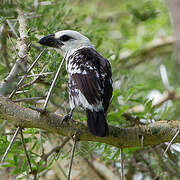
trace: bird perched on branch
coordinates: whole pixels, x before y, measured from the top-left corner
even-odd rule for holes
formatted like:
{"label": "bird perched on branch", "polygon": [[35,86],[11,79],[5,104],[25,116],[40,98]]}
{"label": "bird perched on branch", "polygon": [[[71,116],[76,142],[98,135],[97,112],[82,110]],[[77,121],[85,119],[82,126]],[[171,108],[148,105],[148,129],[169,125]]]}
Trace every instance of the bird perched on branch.
{"label": "bird perched on branch", "polygon": [[97,136],[104,137],[109,135],[109,130],[108,125],[106,121],[106,114],[112,95],[113,88],[112,87],[112,75],[110,63],[94,49],[89,40],[89,39],[78,32],[70,30],[65,30],[54,33],[54,34],[48,35],[39,40],[40,44],[56,48],[57,52],[61,55],[66,57],[66,69],[68,73],[68,83],[69,99],[71,111],[66,117],[72,118],[72,114],[75,107],[79,106],[83,107],[86,111],[88,128],[93,135]]}

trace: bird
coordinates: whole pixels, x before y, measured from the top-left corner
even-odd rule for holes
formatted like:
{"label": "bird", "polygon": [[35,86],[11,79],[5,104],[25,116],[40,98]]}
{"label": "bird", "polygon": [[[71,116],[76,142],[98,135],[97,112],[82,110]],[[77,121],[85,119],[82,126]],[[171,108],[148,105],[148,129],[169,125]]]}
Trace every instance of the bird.
{"label": "bird", "polygon": [[89,130],[94,136],[103,137],[109,136],[109,128],[106,120],[106,116],[108,109],[110,103],[112,98],[113,86],[112,73],[111,66],[108,60],[98,53],[87,37],[76,31],[72,30],[62,30],[52,34],[46,35],[39,40],[39,44],[55,48],[58,53],[62,56],[66,58],[66,69],[68,76],[68,84],[69,102],[71,111],[64,117],[72,118],[73,112],[76,107],[79,106],[85,109],[87,118],[87,125]]}

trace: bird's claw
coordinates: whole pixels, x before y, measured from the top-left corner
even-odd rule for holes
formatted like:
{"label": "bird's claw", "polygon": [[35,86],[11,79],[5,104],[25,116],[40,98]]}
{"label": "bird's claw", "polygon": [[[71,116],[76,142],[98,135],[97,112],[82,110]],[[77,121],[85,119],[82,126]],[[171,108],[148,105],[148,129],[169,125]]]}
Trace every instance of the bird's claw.
{"label": "bird's claw", "polygon": [[63,117],[62,122],[66,121],[67,122],[69,120],[73,121],[72,116],[72,115],[73,114],[69,113],[67,114]]}

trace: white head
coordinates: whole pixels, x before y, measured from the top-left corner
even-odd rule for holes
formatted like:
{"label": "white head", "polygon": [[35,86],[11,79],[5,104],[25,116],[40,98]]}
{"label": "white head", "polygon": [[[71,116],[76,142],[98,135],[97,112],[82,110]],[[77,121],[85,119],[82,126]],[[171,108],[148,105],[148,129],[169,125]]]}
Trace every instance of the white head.
{"label": "white head", "polygon": [[90,42],[88,38],[76,31],[70,30],[64,30],[62,31],[57,32],[54,34],[48,35],[39,40],[39,42],[40,44],[56,48],[57,52],[58,52],[63,56],[65,56],[67,52],[67,57],[73,53],[75,51],[81,48],[86,47],[93,47]]}

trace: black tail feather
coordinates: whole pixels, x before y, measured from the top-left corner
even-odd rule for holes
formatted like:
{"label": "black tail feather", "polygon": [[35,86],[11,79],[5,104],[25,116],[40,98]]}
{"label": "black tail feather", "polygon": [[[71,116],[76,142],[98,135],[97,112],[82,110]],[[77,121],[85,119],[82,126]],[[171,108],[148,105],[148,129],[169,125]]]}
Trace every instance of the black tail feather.
{"label": "black tail feather", "polygon": [[87,119],[87,121],[88,127],[91,133],[96,136],[103,137],[108,136],[109,134],[109,130],[104,113],[102,110],[97,112],[96,111],[92,111],[88,109],[86,109]]}

